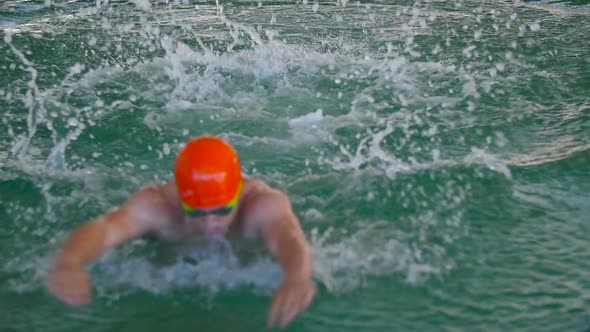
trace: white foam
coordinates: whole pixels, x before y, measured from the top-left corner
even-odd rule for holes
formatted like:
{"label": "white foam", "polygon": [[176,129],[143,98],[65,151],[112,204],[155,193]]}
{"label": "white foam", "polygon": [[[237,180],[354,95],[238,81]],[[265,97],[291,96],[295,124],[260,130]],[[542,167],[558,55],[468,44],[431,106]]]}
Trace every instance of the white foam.
{"label": "white foam", "polygon": [[319,109],[314,112],[298,117],[289,120],[288,123],[292,134],[296,141],[300,143],[309,143],[327,140],[329,134],[323,124],[324,117],[322,109]]}
{"label": "white foam", "polygon": [[305,211],[304,210],[303,217],[305,222],[312,221],[319,221],[324,219],[325,218],[323,214],[319,210],[312,208]]}
{"label": "white foam", "polygon": [[[266,252],[249,257],[247,264],[239,259],[234,247],[222,238],[211,238],[197,247],[175,251],[175,256],[171,256],[171,262],[163,263],[145,256],[146,241],[136,240],[122,247],[109,251],[90,266],[89,271],[99,295],[119,294],[139,289],[158,294],[177,289],[198,287],[212,293],[246,287],[258,293],[269,294],[280,284],[282,277],[280,265]],[[331,228],[321,234],[317,229],[312,229],[309,239],[313,249],[314,261],[314,279],[333,292],[347,292],[363,286],[366,278],[373,276],[389,276],[399,273],[409,283],[420,283],[432,275],[443,273],[452,268],[453,264],[442,249],[427,243],[421,244],[412,243],[411,236],[398,230],[387,221],[357,222],[345,232]],[[11,289],[17,292],[25,292],[44,287],[44,280],[55,253],[55,248],[61,241],[53,240],[43,247],[26,251],[17,257],[8,260],[3,266],[4,271],[18,272],[19,277],[8,281]],[[322,216],[319,212],[311,209],[307,215]],[[434,217],[430,214],[423,217],[431,224]],[[66,233],[62,232],[54,237],[64,239]]]}
{"label": "white foam", "polygon": [[464,158],[464,161],[468,163],[476,163],[483,164],[489,168],[490,170],[498,172],[506,176],[506,178],[511,178],[511,172],[504,161],[489,153],[482,149],[472,148],[471,153]]}
{"label": "white foam", "polygon": [[303,127],[316,126],[322,122],[323,118],[323,109],[319,109],[314,112],[289,120],[289,125],[292,127]]}
{"label": "white foam", "polygon": [[150,11],[151,9],[151,4],[150,0],[129,0],[133,3],[140,9],[146,11]]}
{"label": "white foam", "polygon": [[162,293],[174,289],[199,287],[208,291],[215,293],[222,290],[229,290],[242,287],[253,287],[256,291],[268,293],[279,284],[282,274],[278,265],[269,257],[261,257],[246,265],[242,265],[232,251],[222,252],[211,249],[197,249],[176,259],[174,263],[167,265],[156,264],[143,257],[118,256],[115,253],[103,256],[94,266],[92,270],[96,278],[97,286],[107,290],[115,288],[128,287],[138,288],[155,293]]}
{"label": "white foam", "polygon": [[314,277],[332,292],[347,292],[364,286],[367,278],[381,276],[401,275],[409,283],[416,284],[427,280],[430,276],[446,272],[453,268],[454,264],[446,255],[444,249],[412,244],[408,235],[396,230],[390,222],[381,220],[362,222],[362,228],[349,235],[335,235],[336,229],[329,229],[321,235],[315,228],[310,237],[314,254]]}

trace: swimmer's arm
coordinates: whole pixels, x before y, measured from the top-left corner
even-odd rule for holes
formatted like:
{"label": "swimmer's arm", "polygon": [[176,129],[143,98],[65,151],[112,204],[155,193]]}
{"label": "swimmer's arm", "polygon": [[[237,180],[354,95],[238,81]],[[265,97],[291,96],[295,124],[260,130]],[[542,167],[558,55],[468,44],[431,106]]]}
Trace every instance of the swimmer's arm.
{"label": "swimmer's arm", "polygon": [[147,188],[139,191],[130,197],[124,204],[117,208],[113,209],[100,217],[85,223],[74,230],[67,238],[64,243],[55,260],[55,266],[81,266],[92,261],[108,250],[132,238],[140,236],[157,228],[157,219],[148,220],[145,216],[139,215],[137,211],[143,206],[147,211],[150,200],[154,197],[153,188]]}
{"label": "swimmer's arm", "polygon": [[282,283],[274,294],[268,318],[268,326],[271,327],[278,323],[283,328],[311,303],[316,291],[312,279],[312,256],[310,247],[301,228],[298,220],[291,208],[290,202],[285,194],[267,195],[266,199],[261,199],[262,205],[257,204],[257,212],[264,211],[259,225],[268,248],[279,259],[284,275]]}
{"label": "swimmer's arm", "polygon": [[269,250],[279,261],[284,273],[284,282],[288,282],[293,280],[307,280],[311,279],[312,271],[312,255],[310,247],[301,228],[299,221],[292,210],[288,197],[282,193],[268,198],[265,204],[265,216],[260,224],[261,230],[267,246]]}

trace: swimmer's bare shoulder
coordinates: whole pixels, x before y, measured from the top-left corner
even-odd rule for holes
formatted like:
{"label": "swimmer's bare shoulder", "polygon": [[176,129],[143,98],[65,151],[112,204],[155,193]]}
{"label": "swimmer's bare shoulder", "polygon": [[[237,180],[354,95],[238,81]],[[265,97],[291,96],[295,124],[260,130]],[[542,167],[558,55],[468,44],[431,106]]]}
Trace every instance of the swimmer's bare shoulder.
{"label": "swimmer's bare shoulder", "polygon": [[[178,213],[165,193],[169,184],[151,184],[141,188],[134,193],[121,205],[111,209],[104,214],[81,225],[72,232],[62,247],[62,251],[57,258],[62,259],[66,256],[73,256],[75,251],[79,257],[73,260],[77,263],[84,263],[94,258],[93,252],[98,255],[112,247],[131,238],[168,227]],[[85,247],[79,242],[88,243]],[[79,249],[87,247],[87,251]]]}
{"label": "swimmer's bare shoulder", "polygon": [[288,197],[285,193],[279,190],[272,188],[260,180],[254,179],[249,179],[247,183],[247,190],[243,198],[242,207],[244,211],[244,218],[248,225],[246,226],[259,230],[267,221],[276,220],[277,214],[289,212],[291,209]]}

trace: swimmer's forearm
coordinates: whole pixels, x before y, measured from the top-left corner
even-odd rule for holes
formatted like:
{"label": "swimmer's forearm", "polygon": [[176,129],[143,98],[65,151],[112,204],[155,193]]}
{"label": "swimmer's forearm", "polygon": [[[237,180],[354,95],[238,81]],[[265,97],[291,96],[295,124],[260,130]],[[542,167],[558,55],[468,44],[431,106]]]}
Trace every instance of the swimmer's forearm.
{"label": "swimmer's forearm", "polygon": [[286,281],[291,280],[295,280],[310,279],[312,274],[312,259],[311,250],[305,240],[297,240],[296,243],[289,245],[289,248],[285,248],[279,251],[285,253],[280,256],[281,263],[284,273],[284,278]]}
{"label": "swimmer's forearm", "polygon": [[84,224],[75,229],[67,238],[56,258],[55,265],[82,266],[91,261],[102,254],[107,249],[105,245],[107,232],[105,224],[96,220]]}
{"label": "swimmer's forearm", "polygon": [[299,227],[295,226],[297,222],[292,222],[293,226],[288,229],[283,229],[279,237],[275,243],[277,244],[276,252],[284,273],[284,280],[293,280],[310,279],[312,274],[312,254],[311,249],[305,238],[305,236]]}

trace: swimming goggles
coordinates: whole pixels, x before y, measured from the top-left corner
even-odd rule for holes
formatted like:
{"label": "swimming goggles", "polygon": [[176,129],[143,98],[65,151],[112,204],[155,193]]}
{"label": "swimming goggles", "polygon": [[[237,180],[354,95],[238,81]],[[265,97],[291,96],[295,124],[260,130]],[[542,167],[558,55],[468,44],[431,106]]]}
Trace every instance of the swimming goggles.
{"label": "swimming goggles", "polygon": [[243,184],[241,183],[236,194],[232,200],[227,204],[223,206],[216,208],[195,208],[188,205],[183,202],[182,203],[183,208],[185,212],[189,217],[196,218],[200,218],[204,217],[208,215],[225,216],[229,215],[233,209],[237,205],[241,193]]}

